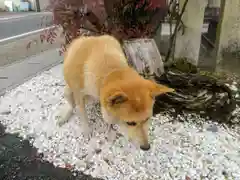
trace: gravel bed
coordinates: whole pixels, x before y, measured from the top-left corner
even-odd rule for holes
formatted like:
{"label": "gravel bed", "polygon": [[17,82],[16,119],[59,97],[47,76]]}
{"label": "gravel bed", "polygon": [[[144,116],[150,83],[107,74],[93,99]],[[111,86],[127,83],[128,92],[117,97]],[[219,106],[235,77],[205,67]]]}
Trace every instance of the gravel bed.
{"label": "gravel bed", "polygon": [[[0,120],[3,125],[7,127],[6,131],[12,133],[19,133],[21,137],[28,139],[37,147],[39,152],[44,154],[44,158],[49,161],[60,167],[70,167],[81,171],[92,176],[110,180],[119,179],[139,180],[182,179],[202,179],[235,180],[240,179],[240,135],[236,129],[232,129],[215,123],[207,122],[198,116],[193,114],[184,116],[189,121],[171,123],[172,119],[169,115],[160,114],[152,118],[151,124],[150,139],[152,146],[151,150],[147,152],[143,152],[129,142],[116,131],[117,137],[114,141],[108,141],[104,133],[107,129],[106,125],[102,122],[98,104],[92,101],[88,106],[88,115],[90,116],[92,129],[95,129],[92,139],[89,141],[84,138],[82,134],[81,123],[80,117],[73,116],[70,122],[61,127],[57,127],[55,117],[60,105],[64,103],[63,96],[63,87],[62,66],[60,65],[48,71],[44,72],[23,84],[12,91],[5,94],[0,100]],[[195,121],[202,122],[201,125],[196,125]]]}

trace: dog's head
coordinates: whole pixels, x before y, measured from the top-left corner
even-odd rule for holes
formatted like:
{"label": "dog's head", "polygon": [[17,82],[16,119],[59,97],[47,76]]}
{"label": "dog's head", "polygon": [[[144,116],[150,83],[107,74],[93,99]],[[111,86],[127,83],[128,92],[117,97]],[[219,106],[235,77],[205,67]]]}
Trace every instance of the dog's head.
{"label": "dog's head", "polygon": [[159,95],[164,93],[173,92],[174,90],[163,85],[160,85],[152,81],[144,79],[139,79],[134,81],[133,80],[116,82],[115,86],[110,86],[106,88],[103,92],[101,96],[101,103],[108,112],[110,114],[115,117],[119,120],[119,124],[122,130],[127,133],[129,139],[139,143],[141,150],[150,150],[150,145],[148,141],[148,120],[151,118],[155,97]]}

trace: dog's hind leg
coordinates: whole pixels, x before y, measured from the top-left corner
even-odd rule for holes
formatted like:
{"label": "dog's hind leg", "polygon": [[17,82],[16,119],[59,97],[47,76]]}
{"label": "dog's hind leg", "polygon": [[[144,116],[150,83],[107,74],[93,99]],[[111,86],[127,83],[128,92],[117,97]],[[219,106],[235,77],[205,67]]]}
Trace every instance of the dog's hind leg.
{"label": "dog's hind leg", "polygon": [[75,102],[74,98],[73,93],[68,86],[65,86],[64,89],[64,98],[67,102],[62,108],[58,116],[57,124],[60,126],[62,126],[64,124],[68,122],[73,113],[73,109],[75,108]]}

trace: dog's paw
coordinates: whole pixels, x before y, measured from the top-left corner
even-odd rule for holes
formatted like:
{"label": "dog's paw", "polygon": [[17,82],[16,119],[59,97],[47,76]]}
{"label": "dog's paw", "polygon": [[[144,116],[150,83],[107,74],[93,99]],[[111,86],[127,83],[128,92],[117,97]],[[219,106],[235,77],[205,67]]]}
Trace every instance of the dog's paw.
{"label": "dog's paw", "polygon": [[92,139],[93,135],[93,133],[90,129],[89,127],[88,129],[84,129],[83,132],[83,134],[84,138],[88,140],[89,141]]}
{"label": "dog's paw", "polygon": [[87,123],[82,123],[81,125],[83,130],[82,134],[83,132],[83,137],[89,141],[90,141],[93,136],[93,131],[91,129],[89,124],[88,123],[86,124]]}
{"label": "dog's paw", "polygon": [[107,140],[110,142],[114,142],[112,141],[116,140],[117,134],[116,130],[114,129],[113,124],[108,124],[108,127],[105,135]]}
{"label": "dog's paw", "polygon": [[58,115],[54,118],[56,118],[56,122],[57,126],[61,127],[62,126],[67,122],[66,118],[62,117],[61,114]]}
{"label": "dog's paw", "polygon": [[60,111],[56,116],[55,119],[56,117],[56,124],[59,126],[61,126],[68,122],[73,112],[73,109],[69,107],[66,107]]}

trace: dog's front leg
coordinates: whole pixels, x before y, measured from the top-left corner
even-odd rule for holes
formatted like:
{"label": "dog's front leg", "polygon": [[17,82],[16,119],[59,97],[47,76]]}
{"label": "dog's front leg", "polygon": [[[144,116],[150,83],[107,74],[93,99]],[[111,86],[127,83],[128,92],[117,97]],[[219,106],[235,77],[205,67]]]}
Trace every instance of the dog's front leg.
{"label": "dog's front leg", "polygon": [[90,128],[89,123],[89,119],[87,115],[86,109],[85,108],[86,100],[86,96],[84,94],[80,93],[78,94],[77,94],[75,99],[77,99],[76,104],[78,108],[78,111],[76,112],[79,112],[82,122],[84,132],[84,136],[89,139],[91,139],[92,135],[92,130]]}
{"label": "dog's front leg", "polygon": [[117,118],[116,118],[108,113],[105,108],[101,106],[101,111],[104,121],[107,122],[107,132],[106,134],[108,139],[112,142],[116,137],[116,133],[113,127],[114,126],[112,125],[117,123]]}

